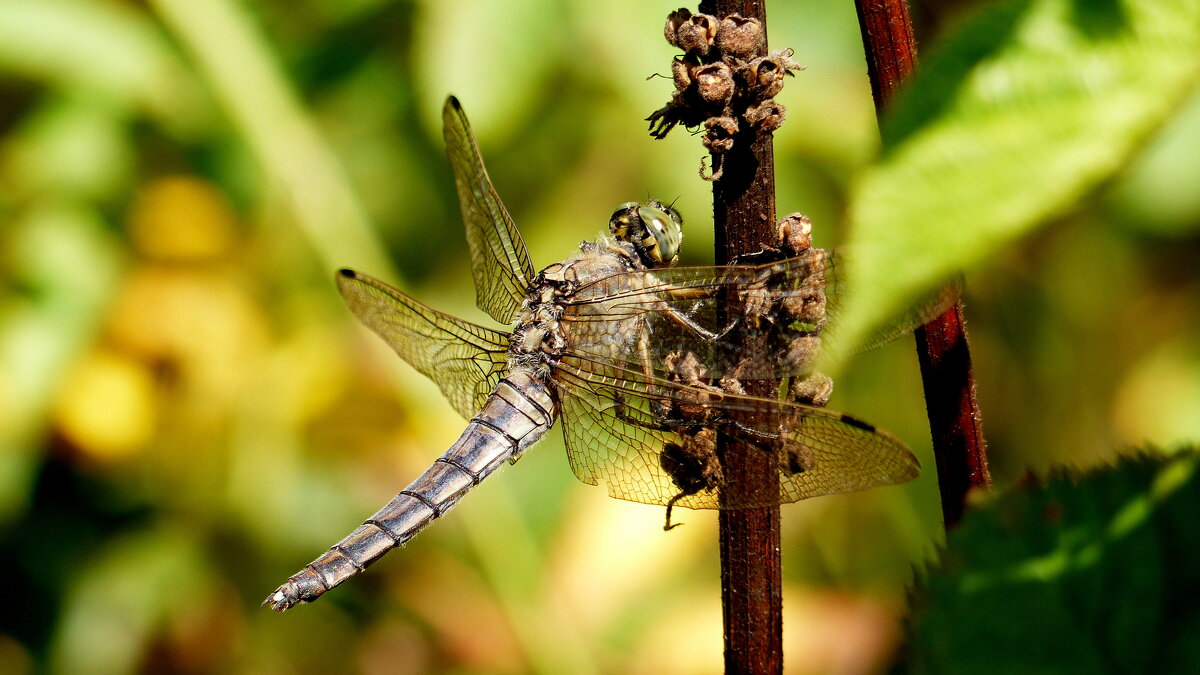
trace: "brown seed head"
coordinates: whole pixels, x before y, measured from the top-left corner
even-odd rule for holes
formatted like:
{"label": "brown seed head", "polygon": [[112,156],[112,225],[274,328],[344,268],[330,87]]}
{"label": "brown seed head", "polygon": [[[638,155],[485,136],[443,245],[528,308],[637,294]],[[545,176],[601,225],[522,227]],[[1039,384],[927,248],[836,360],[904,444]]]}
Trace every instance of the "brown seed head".
{"label": "brown seed head", "polygon": [[[823,373],[815,372],[805,378],[794,378],[788,391],[795,402],[820,407],[824,407],[828,402],[834,387],[833,380]],[[805,470],[812,468],[813,460],[809,459]]]}
{"label": "brown seed head", "polygon": [[785,72],[776,61],[768,57],[758,57],[749,63],[746,70],[746,75],[750,90],[756,98],[767,98],[772,97],[781,91],[784,83],[783,79]]}
{"label": "brown seed head", "polygon": [[804,68],[790,58],[791,50],[777,50],[766,56],[753,59],[747,66],[746,77],[751,93],[757,98],[768,98],[776,95],[782,90],[785,77],[791,75],[793,70],[800,70]]}
{"label": "brown seed head", "polygon": [[677,46],[689,54],[693,54],[702,56],[707,54],[712,47],[719,23],[714,16],[704,14],[694,14],[685,22],[680,24],[676,32]]}
{"label": "brown seed head", "polygon": [[664,36],[667,42],[673,46],[680,47],[677,34],[679,27],[685,23],[691,18],[691,14],[689,10],[685,8],[680,8],[669,15],[664,26]]}
{"label": "brown seed head", "polygon": [[723,105],[729,102],[732,97],[734,89],[733,71],[721,61],[703,66],[695,70],[695,79],[697,83],[699,96],[705,101]]}
{"label": "brown seed head", "polygon": [[693,81],[691,71],[695,66],[684,58],[675,58],[672,63],[672,77],[677,91],[683,91],[687,89]]}
{"label": "brown seed head", "polygon": [[734,136],[738,130],[737,120],[730,116],[709,117],[705,122],[706,132],[703,141],[704,147],[714,154],[719,154],[729,151],[734,145]]}
{"label": "brown seed head", "polygon": [[733,14],[722,19],[716,35],[715,44],[724,54],[743,59],[751,58],[765,47],[765,36],[762,25],[757,19],[744,17],[738,14]]}
{"label": "brown seed head", "polygon": [[786,110],[784,106],[769,98],[751,106],[745,112],[744,117],[747,122],[762,133],[770,133],[779,128],[785,120]]}
{"label": "brown seed head", "polygon": [[792,340],[784,354],[782,360],[789,370],[799,376],[804,376],[811,373],[818,357],[821,345],[821,337],[817,335],[806,335]]}
{"label": "brown seed head", "polygon": [[779,220],[777,224],[777,235],[781,248],[793,256],[811,248],[812,238],[812,222],[806,215],[799,213],[792,213]]}

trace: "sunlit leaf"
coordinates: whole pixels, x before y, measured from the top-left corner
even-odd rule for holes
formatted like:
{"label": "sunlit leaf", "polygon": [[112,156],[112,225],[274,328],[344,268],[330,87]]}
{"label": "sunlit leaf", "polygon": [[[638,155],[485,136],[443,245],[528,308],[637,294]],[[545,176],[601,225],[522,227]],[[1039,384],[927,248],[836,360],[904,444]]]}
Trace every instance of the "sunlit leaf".
{"label": "sunlit leaf", "polygon": [[1118,177],[1118,182],[1108,194],[1117,216],[1129,227],[1153,236],[1186,237],[1200,231],[1200,191],[1194,188],[1200,181],[1200,165],[1195,161],[1200,155],[1200,96],[1193,95],[1191,100],[1126,172]]}
{"label": "sunlit leaf", "polygon": [[130,187],[135,149],[126,134],[127,116],[121,108],[85,95],[48,101],[23,120],[23,125],[13,133],[4,167],[13,177],[10,182],[13,193],[19,196],[51,193],[61,198],[70,195],[85,199],[101,199],[123,193]]}
{"label": "sunlit leaf", "polygon": [[878,163],[861,177],[853,193],[850,218],[857,256],[850,274],[856,294],[847,311],[842,337],[848,344],[921,290],[978,261],[1070,207],[1088,191],[1124,166],[1142,142],[1172,113],[1200,76],[1200,3],[1190,0],[1149,3],[1132,2],[1086,3],[1061,0],[1021,0],[992,8],[963,27],[918,69],[917,78],[883,127],[884,153]]}

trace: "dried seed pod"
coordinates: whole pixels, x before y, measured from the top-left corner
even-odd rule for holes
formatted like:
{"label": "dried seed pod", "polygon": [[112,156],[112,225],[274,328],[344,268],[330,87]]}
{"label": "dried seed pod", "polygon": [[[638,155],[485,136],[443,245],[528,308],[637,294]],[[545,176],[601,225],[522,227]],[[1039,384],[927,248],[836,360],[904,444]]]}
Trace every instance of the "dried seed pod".
{"label": "dried seed pod", "polygon": [[695,64],[688,61],[688,57],[674,59],[672,63],[672,78],[677,91],[681,92],[685,90],[692,84],[693,80],[691,70],[695,68]]}
{"label": "dried seed pod", "polygon": [[[724,481],[723,471],[716,450],[716,436],[711,428],[703,428],[697,431],[685,431],[679,435],[683,443],[666,443],[659,458],[662,468],[681,491],[681,495],[684,496],[720,486]],[[675,526],[670,524],[668,510],[668,521],[665,529],[670,529]]]}
{"label": "dried seed pod", "polygon": [[833,390],[833,381],[829,376],[815,372],[805,378],[793,380],[789,389],[792,399],[799,403],[820,407],[824,407],[828,402]]}
{"label": "dried seed pod", "polygon": [[740,380],[735,377],[727,376],[720,379],[719,382],[720,388],[727,393],[742,396],[748,395],[740,381]]}
{"label": "dried seed pod", "polygon": [[680,24],[676,31],[677,46],[689,54],[693,54],[702,56],[708,53],[713,44],[719,23],[715,17],[707,14],[695,14],[690,16],[686,22]]}
{"label": "dried seed pod", "polygon": [[772,97],[779,93],[783,87],[785,77],[791,75],[793,70],[802,70],[803,66],[791,59],[792,50],[775,50],[766,56],[754,59],[746,66],[745,77],[750,91],[753,96],[760,99]]}
{"label": "dried seed pod", "polygon": [[815,453],[810,447],[796,440],[790,440],[785,442],[778,456],[778,468],[782,475],[795,476],[810,470],[817,466],[818,461]]}
{"label": "dried seed pod", "polygon": [[734,143],[734,136],[738,130],[737,120],[730,116],[709,117],[704,123],[706,131],[703,141],[704,147],[714,154],[720,154],[726,152],[732,148]]}
{"label": "dried seed pod", "polygon": [[786,70],[782,68],[778,62],[768,56],[763,56],[752,60],[746,67],[745,74],[749,90],[754,97],[760,99],[773,97],[781,91],[783,87]]}
{"label": "dried seed pod", "polygon": [[782,250],[790,256],[794,256],[810,249],[812,241],[812,222],[806,215],[799,213],[792,213],[779,220],[777,224],[777,231],[778,241]]}
{"label": "dried seed pod", "polygon": [[680,8],[668,15],[664,28],[664,36],[667,42],[673,46],[679,47],[678,34],[679,27],[685,23],[691,18],[691,14],[689,10],[685,8]]}
{"label": "dried seed pod", "polygon": [[734,90],[733,71],[722,62],[718,62],[697,68],[694,73],[700,97],[705,101],[723,106],[731,100]]}
{"label": "dried seed pod", "polygon": [[803,254],[806,259],[806,263],[812,270],[808,278],[797,288],[784,294],[780,301],[780,307],[789,319],[808,325],[810,330],[820,330],[826,321],[827,297],[824,286],[825,280],[824,255],[822,249],[811,249]]}
{"label": "dried seed pod", "polygon": [[823,328],[827,303],[827,299],[823,291],[814,291],[808,295],[800,294],[787,295],[781,299],[780,306],[787,314],[797,321],[818,328]]}
{"label": "dried seed pod", "polygon": [[741,306],[739,311],[742,315],[744,324],[752,330],[757,330],[764,321],[771,323],[775,318],[769,313],[779,292],[766,287],[765,282],[761,282],[752,283],[736,292],[736,296]]}
{"label": "dried seed pod", "polygon": [[748,124],[764,133],[769,133],[781,127],[786,115],[786,108],[773,100],[769,98],[749,107],[744,114],[744,118]]}
{"label": "dried seed pod", "polygon": [[748,59],[761,51],[765,46],[765,36],[762,25],[757,19],[744,17],[738,14],[733,14],[721,20],[716,36],[715,43],[722,53],[742,59]]}
{"label": "dried seed pod", "polygon": [[788,346],[782,358],[782,364],[788,371],[793,373],[798,377],[805,377],[811,374],[819,356],[822,339],[819,335],[805,335],[792,340]]}

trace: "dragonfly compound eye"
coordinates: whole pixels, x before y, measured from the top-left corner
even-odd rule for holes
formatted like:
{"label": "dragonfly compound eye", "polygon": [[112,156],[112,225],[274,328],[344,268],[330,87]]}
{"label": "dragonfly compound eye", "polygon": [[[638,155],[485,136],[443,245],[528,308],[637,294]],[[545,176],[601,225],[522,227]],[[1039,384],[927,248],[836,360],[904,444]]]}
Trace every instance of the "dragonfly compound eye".
{"label": "dragonfly compound eye", "polygon": [[648,254],[658,263],[670,263],[675,260],[682,241],[682,234],[681,223],[677,213],[672,209],[670,213],[655,205],[648,205],[638,208],[637,213],[645,227],[644,246]]}

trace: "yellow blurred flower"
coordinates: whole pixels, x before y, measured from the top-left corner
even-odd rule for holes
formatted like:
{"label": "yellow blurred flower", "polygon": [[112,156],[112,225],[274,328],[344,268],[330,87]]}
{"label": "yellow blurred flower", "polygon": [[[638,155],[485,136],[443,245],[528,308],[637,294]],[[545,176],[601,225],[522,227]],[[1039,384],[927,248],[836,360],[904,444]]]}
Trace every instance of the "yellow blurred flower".
{"label": "yellow blurred flower", "polygon": [[260,310],[244,286],[230,275],[218,269],[186,269],[167,266],[147,265],[133,271],[118,297],[110,316],[109,334],[116,344],[134,351],[147,360],[171,363],[188,380],[204,390],[229,394],[249,375],[251,361],[261,353],[269,331]]}
{"label": "yellow blurred flower", "polygon": [[123,356],[102,350],[90,355],[77,365],[59,390],[53,413],[60,432],[83,453],[93,459],[106,463],[124,460],[141,451],[153,435],[156,421],[154,378],[140,363]]}
{"label": "yellow blurred flower", "polygon": [[217,257],[228,250],[234,237],[236,226],[236,215],[223,195],[209,183],[187,176],[176,176],[160,179],[151,183],[141,192],[129,217],[131,235],[138,250],[148,257],[165,260],[195,260]]}

